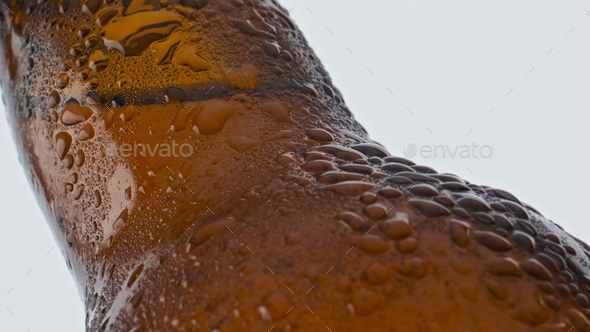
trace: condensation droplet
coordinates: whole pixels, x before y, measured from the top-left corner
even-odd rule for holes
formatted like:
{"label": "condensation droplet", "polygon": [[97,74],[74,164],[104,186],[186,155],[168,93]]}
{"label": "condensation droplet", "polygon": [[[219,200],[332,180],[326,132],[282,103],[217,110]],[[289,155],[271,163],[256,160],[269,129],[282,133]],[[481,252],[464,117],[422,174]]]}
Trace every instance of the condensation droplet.
{"label": "condensation droplet", "polygon": [[130,186],[125,189],[125,199],[127,200],[131,200],[132,196],[132,187]]}
{"label": "condensation droplet", "polygon": [[228,228],[230,229],[235,229],[236,223],[233,217],[222,217],[224,218],[217,219],[202,226],[196,230],[189,240],[192,244],[198,245],[204,242],[213,236],[220,233]]}
{"label": "condensation droplet", "polygon": [[79,149],[76,153],[76,154],[74,159],[76,166],[80,167],[84,164],[85,160],[85,155],[83,151],[84,150]]}
{"label": "condensation droplet", "polygon": [[66,125],[74,125],[83,122],[87,120],[91,117],[93,113],[92,109],[80,105],[78,101],[74,99],[71,99],[67,101],[65,106],[62,111],[61,118],[62,122]]}
{"label": "condensation droplet", "polygon": [[88,140],[93,138],[95,134],[94,128],[93,127],[90,123],[86,123],[81,129],[78,135],[78,138],[82,141]]}
{"label": "condensation droplet", "polygon": [[94,206],[98,208],[99,207],[101,206],[102,202],[102,198],[99,190],[95,190],[94,193]]}
{"label": "condensation droplet", "polygon": [[63,89],[69,85],[70,81],[70,77],[68,73],[63,73],[57,78],[56,82],[56,86],[61,89]]}
{"label": "condensation droplet", "polygon": [[74,197],[77,201],[82,195],[85,187],[82,183],[76,190],[74,194]]}
{"label": "condensation droplet", "polygon": [[144,267],[144,265],[142,264],[135,269],[131,275],[127,284],[127,288],[131,287],[138,278],[143,271]]}
{"label": "condensation droplet", "polygon": [[61,132],[56,135],[56,149],[60,160],[63,160],[67,154],[70,148],[72,140],[72,138],[70,134],[66,132]]}
{"label": "condensation droplet", "polygon": [[48,107],[53,108],[57,106],[58,106],[61,101],[61,97],[58,91],[54,90],[49,94],[49,95],[47,103],[48,103]]}
{"label": "condensation droplet", "polygon": [[113,224],[113,230],[118,230],[120,229],[126,224],[128,216],[128,210],[129,209],[125,208],[118,217]]}

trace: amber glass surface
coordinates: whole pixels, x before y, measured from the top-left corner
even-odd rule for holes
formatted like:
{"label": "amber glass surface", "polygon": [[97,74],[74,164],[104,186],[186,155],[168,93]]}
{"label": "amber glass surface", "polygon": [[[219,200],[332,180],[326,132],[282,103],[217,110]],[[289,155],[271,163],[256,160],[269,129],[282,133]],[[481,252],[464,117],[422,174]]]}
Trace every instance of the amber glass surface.
{"label": "amber glass surface", "polygon": [[274,1],[232,0],[133,0],[41,1],[7,1],[0,10],[1,80],[10,121],[27,172],[85,300],[87,331],[589,331],[588,247],[506,191],[479,185],[393,155],[373,140],[354,119],[331,80],[284,9]]}

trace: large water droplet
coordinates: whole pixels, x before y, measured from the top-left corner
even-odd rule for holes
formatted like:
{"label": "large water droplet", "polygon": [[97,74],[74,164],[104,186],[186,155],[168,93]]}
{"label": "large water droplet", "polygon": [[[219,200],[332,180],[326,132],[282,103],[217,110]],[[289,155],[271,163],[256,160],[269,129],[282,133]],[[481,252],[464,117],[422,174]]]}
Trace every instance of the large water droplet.
{"label": "large water droplet", "polygon": [[226,120],[232,116],[236,112],[236,108],[234,104],[218,100],[211,100],[204,102],[204,106],[201,112],[196,117],[195,121],[202,135],[212,135],[218,133],[224,127]]}
{"label": "large water droplet", "polygon": [[190,239],[190,242],[197,245],[202,243],[211,237],[229,228],[230,230],[235,229],[236,223],[233,217],[224,217],[215,220],[204,225],[197,229]]}
{"label": "large water droplet", "polygon": [[104,39],[105,46],[110,49],[116,49],[122,53],[129,56],[137,56],[153,42],[164,38],[181,25],[182,19],[179,15],[171,11],[163,10],[157,11],[139,11],[131,15],[123,17],[104,26],[101,32]]}
{"label": "large water droplet", "polygon": [[129,209],[125,208],[118,217],[113,224],[113,230],[118,230],[122,228],[125,224],[127,222],[128,214],[128,210]]}
{"label": "large water droplet", "polygon": [[75,162],[76,166],[80,167],[84,164],[85,160],[85,155],[83,151],[84,150],[79,149],[76,154],[74,160],[75,158]]}
{"label": "large water droplet", "polygon": [[200,55],[198,53],[196,46],[192,45],[185,45],[180,47],[177,53],[176,57],[174,57],[173,62],[177,64],[187,66],[196,72],[202,71],[206,70],[210,68],[209,62]]}
{"label": "large water droplet", "polygon": [[78,101],[74,99],[71,99],[66,102],[65,108],[62,111],[61,118],[62,122],[67,125],[74,125],[85,121],[91,117],[93,113],[92,109],[80,105]]}
{"label": "large water droplet", "polygon": [[185,92],[182,89],[173,87],[168,87],[166,90],[165,97],[167,102],[183,102],[186,100],[187,96]]}
{"label": "large water droplet", "polygon": [[86,123],[81,129],[78,135],[79,139],[82,141],[88,140],[93,138],[95,134],[93,126],[89,123]]}
{"label": "large water droplet", "polygon": [[99,207],[101,206],[102,202],[102,198],[99,190],[98,189],[94,191],[94,206],[98,208]]}
{"label": "large water droplet", "polygon": [[77,201],[82,195],[85,187],[82,183],[76,190],[74,194],[74,197]]}
{"label": "large water droplet", "polygon": [[273,101],[265,103],[261,106],[263,110],[271,115],[273,119],[277,122],[293,122],[290,116],[290,112],[291,112],[290,108],[281,103],[277,101]]}
{"label": "large water droplet", "polygon": [[56,82],[56,86],[61,89],[62,89],[68,86],[70,81],[70,77],[68,73],[63,73],[57,78]]}
{"label": "large water droplet", "polygon": [[155,42],[150,45],[151,49],[155,56],[155,63],[160,64],[166,64],[170,63],[176,49],[182,40],[182,36],[178,34],[175,34],[164,40]]}
{"label": "large water droplet", "polygon": [[90,55],[89,60],[89,65],[91,69],[95,72],[99,72],[103,70],[107,67],[110,57],[106,55],[101,51],[97,50]]}
{"label": "large water droplet", "polygon": [[357,291],[353,294],[352,302],[354,309],[355,314],[360,315],[368,315],[374,312],[381,303],[381,297],[375,292],[366,288],[362,288]]}
{"label": "large water droplet", "polygon": [[70,134],[66,132],[61,132],[56,135],[56,149],[60,160],[63,160],[67,154],[70,148],[72,140],[72,138]]}
{"label": "large water droplet", "polygon": [[125,196],[126,200],[131,200],[132,196],[132,187],[130,186],[125,189]]}
{"label": "large water droplet", "polygon": [[47,103],[48,103],[48,107],[53,108],[57,106],[61,101],[61,97],[58,91],[54,90],[49,94],[49,95]]}

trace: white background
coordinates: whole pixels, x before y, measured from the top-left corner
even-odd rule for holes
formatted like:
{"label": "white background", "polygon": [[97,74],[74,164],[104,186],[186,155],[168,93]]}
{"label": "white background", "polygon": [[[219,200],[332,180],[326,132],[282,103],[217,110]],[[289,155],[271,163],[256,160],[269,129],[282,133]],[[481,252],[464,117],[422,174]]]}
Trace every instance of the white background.
{"label": "white background", "polygon": [[[393,154],[400,155],[408,144],[457,146],[467,144],[489,145],[494,150],[491,158],[424,158],[419,155],[413,158],[416,162],[435,167],[437,171],[454,173],[476,183],[507,189],[580,238],[590,242],[590,225],[587,210],[590,193],[590,116],[590,14],[590,1],[497,0],[489,1],[406,1],[282,0],[331,75],[357,119],[365,126],[374,139],[384,144]],[[77,289],[32,194],[18,160],[4,115],[0,121],[0,331],[84,331],[84,313]]]}

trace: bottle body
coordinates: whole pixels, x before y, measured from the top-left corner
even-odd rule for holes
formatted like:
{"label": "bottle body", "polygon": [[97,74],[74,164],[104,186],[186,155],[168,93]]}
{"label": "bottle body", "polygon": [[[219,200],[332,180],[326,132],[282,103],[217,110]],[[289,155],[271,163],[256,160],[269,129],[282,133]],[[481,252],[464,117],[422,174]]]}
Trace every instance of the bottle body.
{"label": "bottle body", "polygon": [[507,192],[477,185],[394,156],[372,140],[352,116],[325,71],[283,9],[272,1],[88,1],[11,2],[2,12],[2,87],[22,159],[87,305],[87,330],[184,331],[353,330],[528,330],[588,329],[587,247]]}

